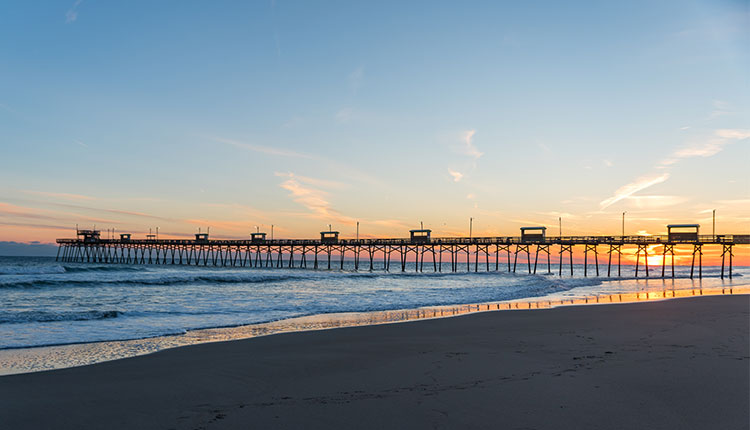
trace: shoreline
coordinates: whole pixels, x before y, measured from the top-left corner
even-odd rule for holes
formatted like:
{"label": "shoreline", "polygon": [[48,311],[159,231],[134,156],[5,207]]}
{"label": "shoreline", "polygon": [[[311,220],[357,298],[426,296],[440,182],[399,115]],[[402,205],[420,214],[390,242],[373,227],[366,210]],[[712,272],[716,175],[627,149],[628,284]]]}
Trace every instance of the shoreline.
{"label": "shoreline", "polygon": [[0,376],[31,373],[85,366],[105,362],[147,355],[165,350],[201,344],[249,339],[280,334],[399,323],[420,320],[442,319],[475,313],[514,310],[538,310],[574,306],[586,306],[606,304],[621,304],[660,301],[703,296],[750,295],[750,284],[719,288],[665,289],[661,291],[609,294],[561,299],[526,298],[507,301],[424,307],[419,308],[364,312],[353,312],[317,314],[255,324],[188,330],[184,333],[135,339],[78,343],[2,349],[0,353]]}
{"label": "shoreline", "polygon": [[410,324],[385,324],[291,333],[243,340],[193,345],[141,356],[55,371],[4,376],[0,385],[0,414],[10,428],[101,428],[148,428],[203,429],[255,427],[264,428],[498,428],[572,429],[591,428],[746,428],[750,398],[749,338],[750,296],[744,295],[697,296],[692,300],[654,300],[610,306],[566,306],[522,312],[475,312],[459,318],[434,318]]}

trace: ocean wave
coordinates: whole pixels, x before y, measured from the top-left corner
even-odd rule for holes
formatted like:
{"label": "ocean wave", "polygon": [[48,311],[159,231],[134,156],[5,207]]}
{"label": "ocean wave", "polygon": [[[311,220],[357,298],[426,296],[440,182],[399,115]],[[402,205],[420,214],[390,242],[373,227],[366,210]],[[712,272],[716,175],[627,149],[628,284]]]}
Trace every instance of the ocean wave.
{"label": "ocean wave", "polygon": [[61,267],[63,267],[65,272],[71,273],[84,272],[131,272],[138,271],[142,272],[144,269],[141,267],[119,265],[101,266],[73,266],[65,265]]}
{"label": "ocean wave", "polygon": [[7,266],[0,266],[0,275],[33,275],[56,274],[66,273],[66,268],[61,265],[11,265]]}
{"label": "ocean wave", "polygon": [[93,286],[110,285],[134,285],[157,286],[165,286],[187,284],[251,284],[280,282],[297,279],[312,279],[306,276],[283,275],[277,276],[255,276],[199,275],[193,276],[165,276],[153,278],[128,278],[106,279],[43,279],[0,282],[0,289],[11,288],[43,288],[59,286],[76,286],[89,285]]}
{"label": "ocean wave", "polygon": [[97,320],[116,318],[123,313],[116,310],[90,310],[88,311],[54,312],[36,311],[10,312],[0,312],[0,324],[12,324],[36,322],[80,321]]}

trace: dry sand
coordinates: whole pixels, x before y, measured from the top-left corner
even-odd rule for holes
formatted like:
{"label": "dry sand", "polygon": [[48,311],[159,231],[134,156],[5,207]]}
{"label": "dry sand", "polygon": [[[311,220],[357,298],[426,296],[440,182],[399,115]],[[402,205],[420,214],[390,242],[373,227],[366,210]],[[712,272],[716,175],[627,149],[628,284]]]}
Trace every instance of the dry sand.
{"label": "dry sand", "polygon": [[167,350],[150,355],[56,371],[0,377],[0,429],[106,429],[323,428],[363,428],[652,429],[745,429],[750,427],[750,296],[719,296],[633,304],[569,307],[544,310],[490,312],[436,320],[287,334],[237,341],[198,345]]}

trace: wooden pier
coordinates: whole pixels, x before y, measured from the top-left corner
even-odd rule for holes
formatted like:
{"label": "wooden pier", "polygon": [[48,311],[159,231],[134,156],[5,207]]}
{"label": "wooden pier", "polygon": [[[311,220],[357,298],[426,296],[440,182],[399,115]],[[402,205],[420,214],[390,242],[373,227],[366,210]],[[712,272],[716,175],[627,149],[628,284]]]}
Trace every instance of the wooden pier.
{"label": "wooden pier", "polygon": [[[426,263],[428,271],[442,272],[444,259],[452,272],[462,271],[465,264],[466,271],[501,271],[515,272],[519,269],[518,256],[526,254],[526,272],[535,274],[540,269],[552,274],[551,252],[559,252],[558,276],[568,272],[573,276],[573,253],[575,247],[583,248],[584,258],[584,277],[589,275],[589,260],[594,263],[596,277],[600,275],[599,254],[602,250],[607,253],[607,277],[611,276],[616,265],[617,277],[622,276],[621,257],[626,246],[636,250],[635,277],[652,275],[647,261],[650,246],[661,245],[663,261],[660,276],[674,278],[674,256],[676,247],[692,247],[691,277],[703,278],[702,257],[704,246],[720,246],[722,251],[721,277],[732,277],[733,246],[750,245],[750,235],[698,235],[696,231],[690,234],[673,233],[653,236],[569,236],[547,237],[541,228],[525,228],[519,237],[457,237],[431,238],[429,230],[412,230],[410,238],[358,239],[338,239],[338,232],[322,232],[319,240],[291,240],[283,239],[267,240],[264,233],[256,233],[248,240],[209,240],[207,233],[197,234],[195,240],[156,239],[152,236],[146,239],[132,239],[130,234],[121,234],[119,239],[102,239],[98,230],[78,230],[76,239],[58,239],[57,260],[62,262],[240,267],[343,269],[345,261],[352,261],[354,270],[391,270],[393,265],[402,272],[406,270],[408,261],[415,261],[415,271],[423,273]],[[667,271],[668,255],[671,259],[669,275]]]}

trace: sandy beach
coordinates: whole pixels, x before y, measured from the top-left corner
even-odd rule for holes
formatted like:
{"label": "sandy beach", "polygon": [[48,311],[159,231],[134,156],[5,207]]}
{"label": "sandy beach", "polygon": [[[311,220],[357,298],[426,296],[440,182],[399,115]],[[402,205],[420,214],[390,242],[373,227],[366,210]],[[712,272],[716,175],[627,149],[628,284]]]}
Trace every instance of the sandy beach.
{"label": "sandy beach", "polygon": [[458,317],[394,324],[286,334],[236,341],[197,345],[88,366],[0,378],[0,414],[3,428],[16,429],[150,428],[161,429],[267,428],[474,428],[557,429],[561,428],[738,429],[749,428],[750,380],[750,296],[717,296],[631,304],[580,306],[541,310],[487,312]]}

